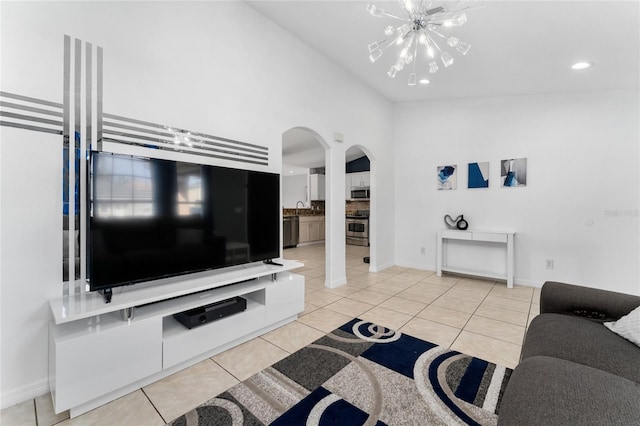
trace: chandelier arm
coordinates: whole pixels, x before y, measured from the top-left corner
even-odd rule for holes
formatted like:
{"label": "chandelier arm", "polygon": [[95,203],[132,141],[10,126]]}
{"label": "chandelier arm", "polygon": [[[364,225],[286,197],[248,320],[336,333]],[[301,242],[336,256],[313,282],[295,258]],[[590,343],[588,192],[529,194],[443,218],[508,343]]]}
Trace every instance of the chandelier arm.
{"label": "chandelier arm", "polygon": [[382,14],[386,16],[397,20],[406,21],[409,19],[405,18],[392,14],[389,13],[385,11],[386,12],[382,12],[384,13]]}
{"label": "chandelier arm", "polygon": [[444,39],[448,39],[449,37],[442,34],[435,30],[431,29],[430,30],[431,32],[435,34]]}
{"label": "chandelier arm", "polygon": [[428,34],[427,33],[427,37],[429,41],[436,49],[441,55],[442,51],[439,46],[432,37]]}
{"label": "chandelier arm", "polygon": [[414,47],[413,62],[412,72],[415,74],[416,65],[417,59],[417,49],[419,44],[420,43],[416,42]]}

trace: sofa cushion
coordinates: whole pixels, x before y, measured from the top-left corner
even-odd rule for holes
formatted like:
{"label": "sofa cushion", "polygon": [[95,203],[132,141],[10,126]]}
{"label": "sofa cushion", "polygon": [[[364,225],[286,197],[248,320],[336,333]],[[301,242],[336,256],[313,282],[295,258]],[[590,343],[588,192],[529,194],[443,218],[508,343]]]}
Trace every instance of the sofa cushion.
{"label": "sofa cushion", "polygon": [[527,332],[521,354],[521,359],[537,356],[548,356],[567,360],[606,371],[640,383],[640,347],[622,338],[608,330],[602,323],[568,315],[547,313],[534,318]]}
{"label": "sofa cushion", "polygon": [[640,384],[590,367],[555,358],[537,356],[523,360],[513,372],[502,399],[497,425],[625,425],[637,424],[640,417]]}

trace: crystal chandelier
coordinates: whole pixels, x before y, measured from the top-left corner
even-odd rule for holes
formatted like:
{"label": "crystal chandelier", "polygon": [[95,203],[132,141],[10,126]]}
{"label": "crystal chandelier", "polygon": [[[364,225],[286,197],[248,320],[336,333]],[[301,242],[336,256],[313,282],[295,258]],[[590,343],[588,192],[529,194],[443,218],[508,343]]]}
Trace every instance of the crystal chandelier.
{"label": "crystal chandelier", "polygon": [[439,70],[438,58],[445,68],[450,66],[454,61],[453,56],[436,42],[437,40],[464,55],[468,53],[470,45],[453,36],[443,34],[447,28],[462,26],[467,20],[464,10],[478,6],[481,2],[472,0],[435,2],[422,0],[399,0],[402,11],[401,16],[389,13],[372,3],[367,6],[369,13],[375,17],[388,17],[403,22],[398,26],[388,25],[384,31],[387,38],[369,44],[369,58],[372,63],[378,60],[386,49],[393,45],[402,46],[397,60],[387,73],[389,77],[394,78],[399,71],[403,70],[405,66],[411,66],[412,70],[409,76],[408,85],[415,87],[417,78],[416,73],[416,60],[419,54],[426,55],[428,63],[424,75],[419,82],[423,84],[429,84],[426,73],[433,74]]}

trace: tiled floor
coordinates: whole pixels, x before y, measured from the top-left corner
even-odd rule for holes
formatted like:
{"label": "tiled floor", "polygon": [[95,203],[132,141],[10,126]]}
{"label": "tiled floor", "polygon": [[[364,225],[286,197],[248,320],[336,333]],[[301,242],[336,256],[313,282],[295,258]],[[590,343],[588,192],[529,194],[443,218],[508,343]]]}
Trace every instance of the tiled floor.
{"label": "tiled floor", "polygon": [[48,394],[3,410],[0,419],[1,425],[162,425],[301,348],[356,316],[459,351],[513,368],[517,363],[526,326],[539,311],[539,289],[518,286],[509,290],[504,283],[451,276],[436,277],[434,272],[395,267],[376,273],[370,273],[362,258],[368,255],[368,247],[346,246],[347,285],[334,289],[324,288],[324,245],[313,245],[284,250],[285,258],[303,261],[305,267],[296,271],[306,276],[306,293],[305,310],[296,321],[213,357],[128,395],[71,420],[66,413],[55,417]]}

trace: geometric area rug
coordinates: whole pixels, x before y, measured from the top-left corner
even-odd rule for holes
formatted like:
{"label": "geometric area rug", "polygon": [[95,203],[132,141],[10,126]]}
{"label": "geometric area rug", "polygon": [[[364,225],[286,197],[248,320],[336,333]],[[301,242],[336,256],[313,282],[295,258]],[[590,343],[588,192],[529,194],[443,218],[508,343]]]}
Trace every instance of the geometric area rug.
{"label": "geometric area rug", "polygon": [[496,425],[501,398],[513,370],[439,346],[432,343],[356,318],[337,329],[178,418],[172,422],[171,426],[254,425],[376,425]]}

